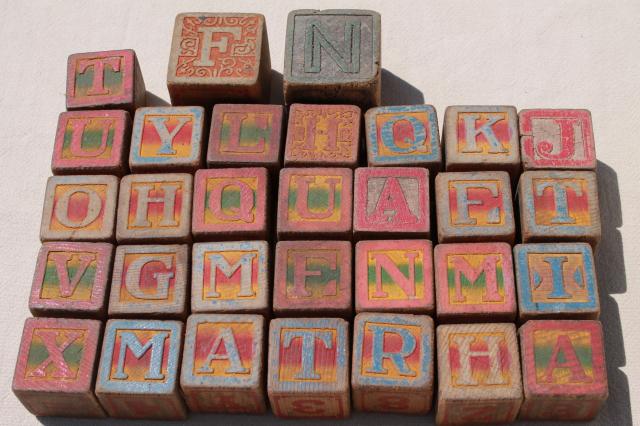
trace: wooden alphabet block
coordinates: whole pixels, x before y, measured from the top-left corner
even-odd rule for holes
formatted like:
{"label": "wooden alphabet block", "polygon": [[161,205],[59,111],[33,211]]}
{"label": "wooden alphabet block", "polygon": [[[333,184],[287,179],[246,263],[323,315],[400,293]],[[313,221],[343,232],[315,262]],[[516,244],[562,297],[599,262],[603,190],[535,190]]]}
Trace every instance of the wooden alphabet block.
{"label": "wooden alphabet block", "polygon": [[111,272],[113,245],[106,243],[52,242],[43,244],[39,252],[29,300],[29,308],[34,316],[62,317],[85,317],[102,318],[106,312],[106,295]]}
{"label": "wooden alphabet block", "polygon": [[161,174],[133,174],[124,177],[121,182],[118,204],[118,216],[116,232],[116,237],[119,243],[127,243],[140,242],[148,243],[187,242],[191,240],[192,175],[188,174],[176,173],[163,173]]}
{"label": "wooden alphabet block", "polygon": [[91,417],[106,417],[93,392],[93,379],[97,362],[97,351],[100,340],[102,326],[100,321],[83,319],[28,318],[25,322],[13,379],[12,389],[15,395],[30,412],[38,416]]}
{"label": "wooden alphabet block", "polygon": [[516,314],[516,304],[512,254],[510,245],[506,243],[461,243],[457,244],[440,244],[434,248],[434,258],[437,318],[440,323],[449,322],[462,323],[504,321],[514,321]]}
{"label": "wooden alphabet block", "polygon": [[366,311],[381,312],[431,314],[434,310],[434,301],[432,245],[429,240],[369,240],[357,242],[355,253],[355,289],[356,293],[355,308],[357,313]]}
{"label": "wooden alphabet block", "polygon": [[254,168],[229,168],[198,170],[195,176],[192,228],[193,237],[197,239],[233,240],[252,239],[267,239],[269,229],[269,210],[267,202],[268,176],[267,169],[260,167]]}
{"label": "wooden alphabet block", "polygon": [[187,412],[178,387],[178,377],[182,347],[183,323],[178,321],[138,320],[109,320],[106,325],[99,368],[96,383],[96,395],[109,416],[119,418],[181,420],[187,418]]}
{"label": "wooden alphabet block", "polygon": [[359,313],[354,320],[353,358],[351,378],[354,408],[359,411],[388,412],[406,414],[425,414],[431,409],[434,383],[434,328],[433,321],[429,316],[400,314]]}
{"label": "wooden alphabet block", "polygon": [[210,106],[215,103],[237,100],[263,102],[269,98],[271,79],[271,67],[265,19],[262,14],[232,13],[182,13],[176,16],[167,77],[167,83],[172,105],[197,105]]}
{"label": "wooden alphabet block", "polygon": [[587,170],[595,171],[597,162],[595,151],[595,145],[590,111],[583,109],[531,109],[519,111],[519,121],[521,141],[522,161],[525,170],[542,169],[564,169]]}
{"label": "wooden alphabet block", "polygon": [[131,128],[131,119],[129,113],[123,110],[90,110],[88,111],[72,111],[64,112],[59,115],[51,167],[53,173],[57,175],[74,174],[109,174],[121,176],[127,173],[126,156],[128,152]]}
{"label": "wooden alphabet block", "polygon": [[285,113],[283,105],[245,104],[216,104],[213,108],[212,120],[207,153],[207,164],[209,168],[234,166],[238,167],[257,166],[264,167],[276,173],[282,165],[281,156],[282,152],[283,126]]}
{"label": "wooden alphabet block", "polygon": [[594,419],[608,397],[608,386],[602,327],[599,321],[581,320],[531,320],[519,329],[524,388],[524,400],[519,418],[533,420],[586,421]]}
{"label": "wooden alphabet block", "polygon": [[549,243],[545,244],[522,244],[514,246],[519,312],[519,318],[522,322],[532,319],[598,319],[600,309],[597,280],[594,265],[594,257],[591,247],[585,243]]}
{"label": "wooden alphabet block", "polygon": [[375,237],[384,238],[403,237],[407,238],[416,237],[429,238],[430,230],[429,173],[427,169],[416,167],[389,167],[385,168],[359,168],[355,170],[354,195],[354,233],[357,239]]}
{"label": "wooden alphabet block", "polygon": [[220,242],[198,243],[193,244],[192,269],[191,310],[195,313],[213,312],[220,313],[258,313],[266,315],[270,314],[270,275],[269,244],[265,241],[242,241],[240,242]]}
{"label": "wooden alphabet block", "polygon": [[330,105],[292,104],[289,110],[289,115],[284,160],[285,167],[315,166],[336,167],[348,167],[353,168],[358,165],[358,161],[360,134],[361,110],[355,105]]}
{"label": "wooden alphabet block", "polygon": [[53,176],[48,179],[46,188],[44,205],[40,231],[40,238],[42,242],[63,240],[72,241],[110,241],[114,239],[114,233],[116,214],[116,205],[118,193],[118,177],[106,175],[76,175],[74,176]]}
{"label": "wooden alphabet block", "polygon": [[203,165],[203,152],[204,108],[197,106],[188,107],[148,107],[136,109],[133,125],[129,161],[130,170],[135,173],[144,172],[164,171],[181,172],[194,172]]}
{"label": "wooden alphabet block", "polygon": [[352,170],[345,168],[284,168],[280,172],[278,204],[277,227],[278,239],[304,239],[313,238],[350,240],[351,236],[352,224],[352,186],[353,175]]}
{"label": "wooden alphabet block", "polygon": [[448,106],[445,112],[443,142],[445,147],[446,171],[491,171],[500,170],[508,172],[513,179],[517,178],[521,168],[517,109],[512,106]]}
{"label": "wooden alphabet block", "polygon": [[513,422],[519,411],[522,401],[522,380],[519,359],[518,346],[515,325],[506,323],[486,323],[478,324],[441,325],[437,327],[438,397],[437,402],[436,425],[494,424]]}
{"label": "wooden alphabet block", "polygon": [[442,165],[442,156],[436,110],[432,105],[406,105],[404,106],[386,106],[369,109],[365,115],[366,141],[367,158],[369,166],[418,166],[428,168],[433,175],[440,170]]}
{"label": "wooden alphabet block", "polygon": [[449,172],[437,174],[435,181],[436,204],[438,231],[438,238],[441,243],[458,242],[473,242],[500,241],[513,244],[515,238],[515,226],[510,182],[509,175],[505,172]]}
{"label": "wooden alphabet block", "polygon": [[347,241],[279,241],[276,246],[274,285],[273,312],[278,316],[327,316],[350,317],[352,310],[352,273],[351,262],[352,252],[351,243]]}
{"label": "wooden alphabet block", "polygon": [[264,355],[264,319],[261,315],[225,314],[196,314],[190,316],[187,323],[180,382],[183,395],[190,410],[197,412],[262,414],[266,412],[264,378],[267,373],[263,363]]}
{"label": "wooden alphabet block", "polygon": [[586,242],[595,247],[601,239],[601,225],[596,176],[594,172],[541,170],[524,172],[521,176],[518,191],[520,210],[520,220],[522,239],[523,243],[534,242],[556,242],[560,241],[575,242]]}
{"label": "wooden alphabet block", "polygon": [[350,414],[349,349],[349,324],[344,320],[335,318],[293,319],[273,319],[270,323],[267,388],[272,410],[276,416],[286,418],[347,418]]}
{"label": "wooden alphabet block", "polygon": [[121,245],[116,248],[108,311],[109,317],[128,317],[143,318],[148,317],[185,319],[188,313],[186,305],[188,288],[189,249],[187,245]]}
{"label": "wooden alphabet block", "polygon": [[285,46],[285,62],[283,76],[285,100],[287,104],[298,102],[317,103],[321,102],[354,104],[366,108],[380,104],[381,96],[380,33],[380,15],[374,11],[340,9],[336,10],[295,10],[289,13]]}
{"label": "wooden alphabet block", "polygon": [[67,110],[88,109],[124,109],[132,113],[139,107],[144,105],[146,100],[146,91],[141,71],[136,55],[132,49],[71,54],[68,58],[67,69],[66,106]]}

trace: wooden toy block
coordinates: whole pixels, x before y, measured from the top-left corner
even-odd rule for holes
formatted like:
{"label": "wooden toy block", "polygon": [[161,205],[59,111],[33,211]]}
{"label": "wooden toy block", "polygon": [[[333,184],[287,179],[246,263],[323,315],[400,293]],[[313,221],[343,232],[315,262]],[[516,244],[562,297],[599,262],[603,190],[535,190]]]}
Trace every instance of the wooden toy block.
{"label": "wooden toy block", "polygon": [[121,182],[118,203],[118,215],[116,231],[116,237],[119,243],[127,243],[140,242],[148,243],[189,242],[191,238],[192,176],[188,174],[178,173],[162,173],[160,174],[133,174],[124,177]]}
{"label": "wooden toy block", "polygon": [[440,323],[448,322],[461,323],[507,321],[514,321],[516,314],[516,303],[512,253],[510,244],[500,243],[466,243],[437,245],[434,250],[434,258],[437,318]]}
{"label": "wooden toy block", "polygon": [[445,148],[446,166],[446,171],[491,171],[500,170],[508,172],[513,179],[517,178],[521,168],[517,109],[512,106],[448,106],[445,112],[444,122],[443,143]]}
{"label": "wooden toy block", "polygon": [[148,317],[185,319],[188,313],[186,304],[188,291],[189,249],[187,245],[121,245],[116,248],[108,311],[109,317],[130,317],[141,318]]}
{"label": "wooden toy block", "polygon": [[442,165],[442,155],[438,127],[438,121],[435,108],[430,105],[406,105],[404,106],[386,106],[369,109],[365,115],[366,141],[367,158],[369,166],[418,166],[428,168],[433,175],[440,170]]}
{"label": "wooden toy block", "polygon": [[213,312],[220,313],[258,313],[266,315],[270,314],[270,275],[269,244],[265,241],[241,241],[239,242],[220,242],[198,243],[193,244],[192,269],[191,310],[195,313]]}
{"label": "wooden toy block", "polygon": [[99,368],[96,383],[96,395],[109,416],[119,418],[144,419],[181,420],[187,418],[187,410],[181,397],[178,385],[183,326],[182,322],[176,321],[142,320],[109,320],[106,325]]}
{"label": "wooden toy block", "polygon": [[595,145],[590,111],[583,109],[531,109],[519,111],[519,121],[521,141],[522,161],[525,170],[540,169],[567,169],[595,171],[597,162],[595,151]]}
{"label": "wooden toy block", "polygon": [[339,10],[294,10],[288,14],[283,79],[285,100],[287,104],[297,102],[318,103],[322,102],[354,104],[366,108],[380,104],[381,98],[380,31],[380,15],[373,11],[361,10],[337,9]]}
{"label": "wooden toy block", "polygon": [[192,233],[195,239],[235,240],[250,239],[267,239],[269,227],[269,210],[267,202],[268,176],[267,169],[260,167],[255,168],[211,169],[197,170],[195,177],[192,228]]}
{"label": "wooden toy block", "polygon": [[34,316],[62,317],[88,317],[99,318],[104,317],[106,310],[106,294],[111,273],[113,246],[107,243],[52,242],[43,244],[39,251],[29,301],[29,308]]}
{"label": "wooden toy block", "polygon": [[216,104],[213,108],[211,129],[209,137],[207,160],[208,167],[249,166],[258,166],[265,167],[272,171],[277,172],[281,166],[282,141],[283,137],[284,109],[283,105],[241,104]]}
{"label": "wooden toy block", "polygon": [[522,382],[518,349],[518,344],[515,325],[508,323],[441,325],[437,327],[438,392],[436,418],[436,425],[494,424],[513,422],[519,411],[522,401]]}
{"label": "wooden toy block", "polygon": [[434,322],[429,316],[400,314],[361,313],[354,318],[354,330],[353,357],[351,380],[354,408],[359,411],[388,412],[406,414],[425,414],[431,409],[434,383]]}
{"label": "wooden toy block", "polygon": [[594,172],[541,170],[524,172],[521,176],[518,188],[518,194],[520,210],[520,220],[522,239],[523,243],[534,242],[556,242],[560,241],[575,242],[586,242],[595,247],[601,239],[601,226],[596,177]]}
{"label": "wooden toy block", "polygon": [[355,308],[358,313],[367,311],[380,312],[432,314],[434,310],[434,302],[432,246],[430,240],[369,240],[357,242],[355,253],[355,289],[356,293]]}
{"label": "wooden toy block", "polygon": [[12,389],[15,395],[30,412],[37,416],[92,417],[106,417],[93,392],[93,382],[102,327],[101,321],[86,319],[29,318],[25,322],[13,379]]}
{"label": "wooden toy block", "polygon": [[270,322],[267,388],[272,411],[276,416],[284,418],[347,418],[350,414],[349,351],[349,325],[347,321],[335,318],[289,319],[275,319]]}
{"label": "wooden toy block", "polygon": [[345,168],[285,168],[280,171],[277,223],[277,234],[279,240],[290,239],[304,239],[315,238],[345,240],[351,239],[352,224],[352,185],[353,175],[352,170]]}
{"label": "wooden toy block", "polygon": [[266,412],[264,379],[266,375],[264,365],[264,319],[261,315],[225,314],[196,314],[189,317],[187,324],[180,382],[183,395],[190,410],[198,412],[262,414]]}
{"label": "wooden toy block", "polygon": [[506,172],[496,171],[486,171],[484,172],[451,172],[441,173],[436,176],[435,183],[438,238],[441,243],[460,242],[475,242],[498,241],[514,244],[515,236],[515,226],[510,181],[509,176]]}
{"label": "wooden toy block", "polygon": [[167,85],[173,105],[201,105],[210,106],[215,103],[238,100],[261,102],[268,100],[271,81],[271,67],[265,17],[260,14],[234,13],[182,13],[176,16],[167,77]]}
{"label": "wooden toy block", "polygon": [[187,107],[148,107],[136,109],[132,132],[129,165],[132,172],[151,172],[155,171],[194,172],[203,166],[203,152],[204,108],[197,106]]}
{"label": "wooden toy block", "polygon": [[531,320],[519,329],[524,388],[524,400],[519,418],[534,420],[579,421],[586,421],[594,419],[608,397],[608,387],[602,328],[600,321],[586,320]]}
{"label": "wooden toy block", "polygon": [[276,246],[274,285],[273,312],[278,316],[317,316],[321,317],[334,316],[350,318],[352,310],[352,273],[351,262],[352,252],[351,243],[347,241],[279,241]]}
{"label": "wooden toy block", "polygon": [[385,238],[404,237],[418,237],[429,238],[430,231],[429,173],[427,169],[416,167],[388,167],[386,168],[359,168],[355,170],[354,195],[354,233],[357,239],[371,237]]}
{"label": "wooden toy block", "polygon": [[132,113],[139,107],[144,105],[146,100],[146,90],[139,64],[136,55],[132,49],[71,54],[67,59],[66,110],[89,109],[124,109]]}
{"label": "wooden toy block", "polygon": [[47,184],[40,231],[40,238],[42,242],[63,240],[74,241],[110,241],[114,239],[114,232],[119,180],[116,176],[102,175],[76,175],[74,176],[53,176],[48,179]]}
{"label": "wooden toy block", "polygon": [[53,173],[57,175],[72,174],[109,174],[121,176],[127,173],[128,169],[125,158],[129,147],[131,120],[129,113],[123,110],[90,110],[88,111],[72,111],[64,112],[59,115],[51,167]]}
{"label": "wooden toy block", "polygon": [[594,265],[594,257],[591,247],[585,243],[549,243],[545,244],[521,244],[514,247],[516,275],[516,284],[518,295],[519,318],[522,322],[532,319],[598,319],[600,309],[597,280]]}
{"label": "wooden toy block", "polygon": [[289,110],[289,115],[284,160],[285,167],[309,166],[346,167],[354,168],[358,165],[361,113],[361,109],[353,105],[328,105],[292,104]]}

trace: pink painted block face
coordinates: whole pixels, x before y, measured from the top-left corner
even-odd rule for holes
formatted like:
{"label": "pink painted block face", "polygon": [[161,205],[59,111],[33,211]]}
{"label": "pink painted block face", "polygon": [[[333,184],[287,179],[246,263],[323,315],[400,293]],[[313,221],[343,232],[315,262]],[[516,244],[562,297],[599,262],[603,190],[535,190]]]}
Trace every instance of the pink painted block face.
{"label": "pink painted block face", "polygon": [[419,234],[424,237],[428,237],[430,231],[428,170],[423,168],[357,168],[355,174],[354,209],[354,232],[366,235],[383,235],[398,234],[410,236]]}
{"label": "pink painted block face", "polygon": [[441,244],[436,246],[434,252],[436,299],[438,318],[443,321],[464,317],[465,320],[474,321],[481,320],[489,316],[498,317],[503,320],[513,320],[516,312],[515,289],[511,248],[507,243],[463,243],[461,244]]}
{"label": "pink painted block face", "polygon": [[427,314],[433,312],[434,306],[432,263],[432,243],[427,240],[398,240],[394,241],[380,240],[359,241],[356,247],[356,312],[373,311],[402,312]]}

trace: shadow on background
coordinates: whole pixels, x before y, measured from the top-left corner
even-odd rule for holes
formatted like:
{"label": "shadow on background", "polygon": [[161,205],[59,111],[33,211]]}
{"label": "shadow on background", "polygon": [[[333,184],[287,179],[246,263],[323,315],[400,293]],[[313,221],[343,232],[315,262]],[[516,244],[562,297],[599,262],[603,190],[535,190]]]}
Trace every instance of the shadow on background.
{"label": "shadow on background", "polygon": [[147,91],[146,92],[146,106],[154,107],[169,106],[170,106],[170,103],[151,92]]}
{"label": "shadow on background", "polygon": [[424,95],[419,89],[394,74],[386,69],[383,68],[381,77],[382,81],[382,105],[401,105],[424,104]]}
{"label": "shadow on background", "polygon": [[272,69],[271,72],[271,88],[270,99],[269,103],[271,104],[284,105],[283,82],[283,75],[279,72]]}

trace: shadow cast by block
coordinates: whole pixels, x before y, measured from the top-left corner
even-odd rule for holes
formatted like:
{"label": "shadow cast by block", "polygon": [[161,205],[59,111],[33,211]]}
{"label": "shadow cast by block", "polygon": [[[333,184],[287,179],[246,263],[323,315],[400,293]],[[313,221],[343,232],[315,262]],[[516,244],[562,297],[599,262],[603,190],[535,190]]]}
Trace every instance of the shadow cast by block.
{"label": "shadow cast by block", "polygon": [[381,77],[382,81],[382,105],[409,105],[424,104],[425,100],[423,93],[417,88],[388,70],[383,68]]}

